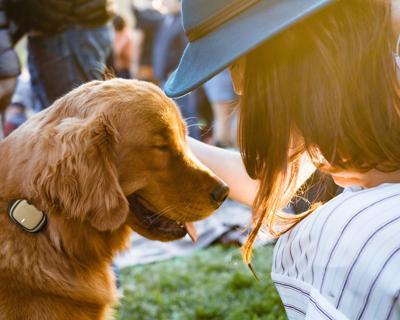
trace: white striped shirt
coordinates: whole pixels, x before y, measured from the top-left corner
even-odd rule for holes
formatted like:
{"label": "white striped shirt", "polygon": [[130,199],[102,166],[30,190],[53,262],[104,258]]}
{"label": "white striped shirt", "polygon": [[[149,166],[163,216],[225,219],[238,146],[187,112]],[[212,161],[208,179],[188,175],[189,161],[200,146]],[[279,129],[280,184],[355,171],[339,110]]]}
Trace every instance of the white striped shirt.
{"label": "white striped shirt", "polygon": [[391,184],[387,183],[367,190],[356,187],[347,188],[344,192],[321,207],[289,232],[280,237],[275,247],[272,278],[279,292],[290,320],[308,319],[400,320],[400,184]]}

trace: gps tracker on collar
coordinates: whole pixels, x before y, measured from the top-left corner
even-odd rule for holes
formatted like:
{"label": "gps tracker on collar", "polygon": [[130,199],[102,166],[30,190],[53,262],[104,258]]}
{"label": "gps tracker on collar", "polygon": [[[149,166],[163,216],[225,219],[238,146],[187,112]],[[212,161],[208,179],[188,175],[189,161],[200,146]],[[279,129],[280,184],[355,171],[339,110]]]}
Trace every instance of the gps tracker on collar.
{"label": "gps tracker on collar", "polygon": [[38,232],[42,230],[46,224],[47,218],[45,214],[34,206],[30,204],[27,200],[18,199],[11,202],[8,208],[8,213],[11,220],[18,225],[23,228],[26,232],[34,233]]}

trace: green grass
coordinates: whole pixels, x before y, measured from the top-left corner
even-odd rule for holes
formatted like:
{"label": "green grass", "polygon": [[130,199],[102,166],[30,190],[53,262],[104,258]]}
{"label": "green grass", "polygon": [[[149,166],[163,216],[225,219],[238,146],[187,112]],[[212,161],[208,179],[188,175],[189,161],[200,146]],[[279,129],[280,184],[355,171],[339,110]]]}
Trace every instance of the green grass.
{"label": "green grass", "polygon": [[225,248],[221,246],[215,246],[187,256],[149,265],[130,267],[122,270],[122,279],[124,291],[124,296],[118,309],[116,319],[131,320],[228,320],[282,320],[286,318],[280,299],[270,277],[270,268],[272,261],[272,247],[264,247],[255,250],[253,265],[261,281],[255,279],[248,268],[242,262],[239,248]]}

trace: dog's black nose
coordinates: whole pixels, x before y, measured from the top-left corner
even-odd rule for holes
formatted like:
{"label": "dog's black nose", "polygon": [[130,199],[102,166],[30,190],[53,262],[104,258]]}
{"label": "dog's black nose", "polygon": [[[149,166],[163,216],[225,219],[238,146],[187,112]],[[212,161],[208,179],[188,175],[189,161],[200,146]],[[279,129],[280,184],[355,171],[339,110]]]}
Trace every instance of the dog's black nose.
{"label": "dog's black nose", "polygon": [[219,184],[211,193],[211,198],[219,205],[221,205],[227,197],[229,193],[229,187],[225,184]]}

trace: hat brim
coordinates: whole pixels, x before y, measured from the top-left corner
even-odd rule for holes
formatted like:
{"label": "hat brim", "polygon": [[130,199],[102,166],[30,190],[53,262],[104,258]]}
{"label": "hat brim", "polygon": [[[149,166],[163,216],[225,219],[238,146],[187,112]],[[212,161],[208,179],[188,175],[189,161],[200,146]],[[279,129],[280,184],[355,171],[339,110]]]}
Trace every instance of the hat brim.
{"label": "hat brim", "polygon": [[243,55],[275,35],[327,5],[334,0],[263,0],[232,20],[206,36],[188,44],[183,53],[178,67],[169,77],[164,87],[165,93],[171,97],[178,97],[186,94],[193,90],[217,74]]}

